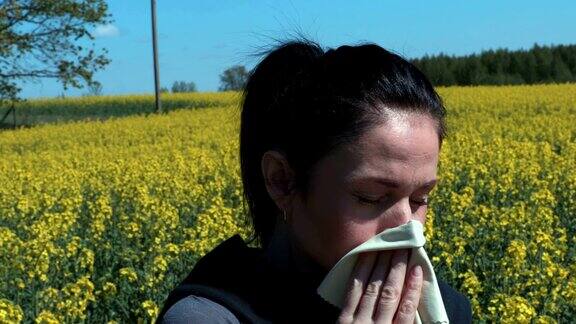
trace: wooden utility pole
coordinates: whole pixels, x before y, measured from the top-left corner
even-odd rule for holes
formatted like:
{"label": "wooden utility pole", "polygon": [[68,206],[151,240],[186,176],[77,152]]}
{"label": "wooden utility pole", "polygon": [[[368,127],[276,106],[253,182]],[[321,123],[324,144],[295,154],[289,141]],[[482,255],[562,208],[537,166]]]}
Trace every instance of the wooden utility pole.
{"label": "wooden utility pole", "polygon": [[159,69],[158,62],[157,43],[157,39],[156,16],[156,0],[151,0],[152,25],[153,54],[154,66],[155,93],[155,109],[156,113],[162,112],[162,109],[160,99],[160,90]]}

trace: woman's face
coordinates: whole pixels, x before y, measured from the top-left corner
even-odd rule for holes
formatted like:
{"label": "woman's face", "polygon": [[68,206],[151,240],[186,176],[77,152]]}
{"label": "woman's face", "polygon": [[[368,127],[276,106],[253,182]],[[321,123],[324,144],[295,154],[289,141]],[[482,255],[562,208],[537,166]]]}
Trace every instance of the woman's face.
{"label": "woman's face", "polygon": [[322,266],[329,270],[342,257],[352,249],[383,230],[404,224],[413,219],[425,223],[427,206],[426,198],[435,184],[439,151],[439,143],[435,121],[428,116],[414,113],[397,113],[393,112],[384,124],[365,133],[355,145],[346,145],[320,161],[311,183],[308,199],[306,203],[299,197],[291,201],[289,226],[300,248]]}

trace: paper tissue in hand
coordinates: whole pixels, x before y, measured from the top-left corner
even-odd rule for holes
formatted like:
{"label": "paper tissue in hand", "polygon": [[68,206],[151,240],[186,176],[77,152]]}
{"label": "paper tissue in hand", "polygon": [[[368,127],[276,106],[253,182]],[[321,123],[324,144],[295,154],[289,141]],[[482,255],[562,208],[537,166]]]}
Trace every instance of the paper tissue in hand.
{"label": "paper tissue in hand", "polygon": [[434,271],[424,248],[425,240],[422,223],[416,220],[412,220],[407,223],[393,228],[386,229],[355,248],[342,257],[330,271],[322,282],[317,291],[320,296],[333,305],[342,309],[347,288],[359,253],[373,251],[404,249],[412,249],[407,269],[417,264],[421,266],[423,271],[423,283],[415,323],[449,323],[448,317],[442,299]]}

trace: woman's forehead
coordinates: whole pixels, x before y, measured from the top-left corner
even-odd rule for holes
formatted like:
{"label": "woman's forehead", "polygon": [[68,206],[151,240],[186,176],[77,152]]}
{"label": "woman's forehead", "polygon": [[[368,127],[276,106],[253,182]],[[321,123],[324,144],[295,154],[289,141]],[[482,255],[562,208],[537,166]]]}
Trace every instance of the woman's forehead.
{"label": "woman's forehead", "polygon": [[396,160],[411,162],[416,162],[436,157],[439,152],[439,141],[436,126],[436,122],[428,116],[414,113],[408,114],[397,114],[392,116],[385,122],[366,131],[353,145],[349,145],[343,152],[357,158],[356,160],[366,163],[371,161]]}
{"label": "woman's forehead", "polygon": [[356,143],[350,144],[334,153],[332,157],[326,160],[327,173],[339,174],[348,178],[394,176],[404,178],[408,175],[412,177],[435,177],[439,151],[438,136],[434,120],[425,116],[414,114],[409,114],[402,117],[392,118],[385,123],[371,129],[364,134]]}

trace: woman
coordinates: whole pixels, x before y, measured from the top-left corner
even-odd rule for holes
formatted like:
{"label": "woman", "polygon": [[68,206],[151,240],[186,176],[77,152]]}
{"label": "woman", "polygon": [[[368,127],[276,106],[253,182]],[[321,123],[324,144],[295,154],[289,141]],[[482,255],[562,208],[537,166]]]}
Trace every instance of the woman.
{"label": "woman", "polygon": [[[406,60],[376,45],[344,46],[326,51],[311,41],[294,41],[280,45],[268,53],[251,74],[245,89],[241,115],[240,154],[244,190],[257,239],[263,248],[248,248],[238,234],[224,242],[201,259],[187,278],[170,295],[159,317],[166,323],[237,323],[241,322],[332,323],[413,323],[422,285],[422,270],[419,265],[407,270],[409,254],[406,250],[363,253],[358,260],[349,284],[344,306],[340,309],[324,301],[315,291],[327,273],[346,253],[376,234],[414,219],[425,223],[428,194],[435,185],[439,151],[445,134],[444,109],[440,98],[424,75]],[[470,322],[471,314],[469,300],[439,280],[445,308],[452,323]]]}

